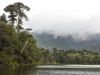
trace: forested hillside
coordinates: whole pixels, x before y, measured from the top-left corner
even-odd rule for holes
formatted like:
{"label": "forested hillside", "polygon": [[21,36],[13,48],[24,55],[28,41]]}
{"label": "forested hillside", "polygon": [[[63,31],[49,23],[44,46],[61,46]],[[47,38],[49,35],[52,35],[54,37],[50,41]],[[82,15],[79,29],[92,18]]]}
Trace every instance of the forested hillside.
{"label": "forested hillside", "polygon": [[30,8],[22,3],[18,2],[17,2],[13,4],[11,4],[9,5],[4,8],[4,11],[10,15],[7,16],[4,14],[0,16],[0,65],[2,66],[15,67],[22,64],[30,64],[35,63],[35,61],[38,51],[37,53],[38,49],[37,51],[36,40],[32,37],[34,36],[30,35],[29,31],[31,30],[30,28],[24,29],[22,25],[23,25],[23,19],[28,20],[28,18],[26,14],[25,15],[24,10],[29,11],[30,9]]}

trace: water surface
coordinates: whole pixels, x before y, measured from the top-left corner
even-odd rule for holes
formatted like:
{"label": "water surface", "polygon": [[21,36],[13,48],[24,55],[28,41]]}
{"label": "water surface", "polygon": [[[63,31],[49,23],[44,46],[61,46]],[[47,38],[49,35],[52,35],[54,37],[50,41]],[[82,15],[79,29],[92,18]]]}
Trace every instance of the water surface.
{"label": "water surface", "polygon": [[33,68],[31,67],[33,66],[26,66],[28,67],[24,66],[26,67],[22,67],[12,70],[6,68],[4,69],[5,68],[0,68],[0,75],[100,75],[100,71],[98,67],[98,69],[74,69],[76,68],[72,69],[46,69],[48,68],[44,69],[37,69],[37,70]]}
{"label": "water surface", "polygon": [[34,74],[37,75],[100,75],[100,72],[98,71],[90,71],[88,70],[89,71],[84,70],[86,71],[78,70],[39,70]]}

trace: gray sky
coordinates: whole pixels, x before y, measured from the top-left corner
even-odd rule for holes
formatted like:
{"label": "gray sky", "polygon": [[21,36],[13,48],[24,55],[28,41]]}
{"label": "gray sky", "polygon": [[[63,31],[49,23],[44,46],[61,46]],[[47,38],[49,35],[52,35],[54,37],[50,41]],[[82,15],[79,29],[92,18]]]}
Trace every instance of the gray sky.
{"label": "gray sky", "polygon": [[[30,12],[27,13],[28,16],[30,21],[26,22],[25,23],[24,27],[30,27],[34,30],[32,31],[50,31],[52,32],[61,34],[66,33],[96,33],[100,32],[100,0],[1,0],[0,3],[0,10],[4,10],[3,9],[6,5],[11,4],[15,2],[22,2],[27,5],[31,8]],[[2,14],[1,12],[0,14]]]}

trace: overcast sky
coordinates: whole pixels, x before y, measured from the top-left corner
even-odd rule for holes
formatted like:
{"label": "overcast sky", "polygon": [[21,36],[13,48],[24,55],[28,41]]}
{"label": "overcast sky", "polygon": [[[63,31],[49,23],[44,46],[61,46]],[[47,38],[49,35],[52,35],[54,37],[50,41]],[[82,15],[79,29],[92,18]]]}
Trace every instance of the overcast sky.
{"label": "overcast sky", "polygon": [[[62,34],[63,33],[99,33],[100,31],[100,0],[0,0],[0,10],[3,10],[3,9],[6,5],[11,4],[15,2],[22,2],[26,5],[27,5],[31,8],[30,12],[27,12],[28,18],[29,16],[29,21],[25,23],[24,27],[30,27],[34,30],[32,31],[49,31]],[[1,15],[3,11],[0,13]]]}

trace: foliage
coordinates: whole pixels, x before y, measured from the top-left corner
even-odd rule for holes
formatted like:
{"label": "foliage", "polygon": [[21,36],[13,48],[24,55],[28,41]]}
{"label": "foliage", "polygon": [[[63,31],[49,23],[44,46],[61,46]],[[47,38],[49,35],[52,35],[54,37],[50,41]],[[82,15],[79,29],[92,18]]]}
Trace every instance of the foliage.
{"label": "foliage", "polygon": [[73,50],[58,50],[54,48],[54,49],[50,51],[51,50],[46,50],[42,48],[40,48],[40,52],[41,51],[39,55],[42,55],[40,56],[41,58],[40,59],[42,64],[100,64],[100,55],[98,53],[86,50],[81,51]]}
{"label": "foliage", "polygon": [[[27,33],[27,31],[23,29],[22,31],[18,32],[16,32],[16,29],[14,23],[19,21],[14,21],[17,20],[18,20],[17,17],[19,15],[18,8],[17,4],[20,4],[20,9],[22,13],[21,12],[20,14],[21,18],[20,18],[22,21],[23,17],[27,18],[29,18],[24,16],[26,16],[24,12],[24,11],[21,10],[26,9],[26,7],[23,3],[19,3],[18,1],[18,3],[7,5],[9,6],[5,6],[7,7],[3,9],[7,12],[9,12],[8,19],[9,17],[9,21],[8,22],[6,16],[4,13],[1,17],[0,15],[0,65],[10,67],[16,68],[14,67],[18,66],[22,64],[34,64],[32,63],[36,60],[33,58],[37,57],[34,55],[37,55],[38,51],[36,50],[38,50],[36,44],[36,42],[32,35],[29,34],[29,30]],[[28,39],[28,42],[24,49],[23,48],[23,52],[21,52],[21,50],[25,44],[25,43]],[[25,15],[21,15],[23,13]]]}

